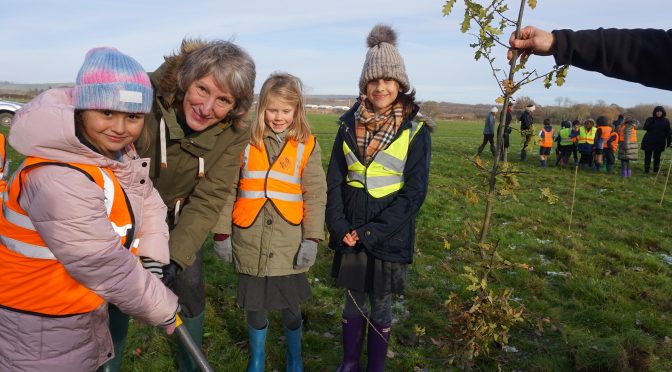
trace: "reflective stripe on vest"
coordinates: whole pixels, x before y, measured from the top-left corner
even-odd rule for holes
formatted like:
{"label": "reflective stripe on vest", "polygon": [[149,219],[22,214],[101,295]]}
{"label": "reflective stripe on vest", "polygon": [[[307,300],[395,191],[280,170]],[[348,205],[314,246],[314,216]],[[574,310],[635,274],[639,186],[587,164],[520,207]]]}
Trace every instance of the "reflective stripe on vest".
{"label": "reflective stripe on vest", "polygon": [[233,223],[237,226],[245,228],[253,224],[267,200],[271,201],[282,217],[291,224],[296,225],[300,224],[303,218],[303,191],[301,187],[301,178],[305,167],[316,143],[315,137],[311,136],[302,144],[294,140],[287,140],[273,164],[269,164],[269,157],[263,142],[260,147],[248,144],[244,151],[236,200],[233,209]]}
{"label": "reflective stripe on vest", "polygon": [[541,143],[540,146],[543,147],[552,147],[553,145],[553,139],[554,129],[551,127],[550,131],[547,131],[543,126],[541,130],[544,135],[545,136],[541,139]]}
{"label": "reflective stripe on vest", "polygon": [[612,131],[611,127],[607,126],[600,126],[601,131],[600,138],[601,139],[603,144],[602,148],[606,148],[608,147],[607,142],[609,139],[611,135]]}
{"label": "reflective stripe on vest", "polygon": [[5,166],[6,158],[6,140],[5,136],[1,133],[0,134],[0,179],[4,179],[3,174]]}
{"label": "reflective stripe on vest", "polygon": [[101,305],[104,301],[101,297],[72,278],[61,263],[56,258],[36,230],[27,214],[19,204],[21,189],[27,174],[38,167],[48,165],[65,166],[80,171],[99,187],[103,193],[105,206],[113,229],[120,236],[122,244],[130,249],[133,238],[135,224],[132,210],[124,192],[112,171],[90,165],[63,163],[38,158],[28,157],[13,175],[3,193],[2,210],[0,217],[0,270],[3,274],[3,279],[0,283],[0,306],[22,312],[56,317],[67,316],[89,312]]}
{"label": "reflective stripe on vest", "polygon": [[571,130],[571,128],[564,128],[560,130],[560,144],[561,146],[565,146],[572,145],[574,141],[570,138]]}
{"label": "reflective stripe on vest", "polygon": [[581,126],[579,131],[578,144],[588,143],[589,144],[594,144],[594,140],[596,132],[596,128],[593,127],[588,133],[585,128],[585,127]]}
{"label": "reflective stripe on vest", "polygon": [[356,154],[349,146],[346,141],[343,141],[343,150],[348,170],[346,178],[346,183],[352,187],[361,188],[365,188],[370,195],[375,198],[381,198],[401,190],[404,184],[404,175],[403,175],[409,147],[412,141],[424,124],[424,122],[419,122],[411,121],[411,127],[403,130],[395,140],[384,150],[378,152],[367,166],[361,163]]}
{"label": "reflective stripe on vest", "polygon": [[[620,125],[619,128],[618,132],[619,136],[619,142],[624,142],[625,140],[625,135],[626,125]],[[637,139],[636,130],[634,127],[630,127],[630,132],[629,141],[632,142],[637,142]]]}

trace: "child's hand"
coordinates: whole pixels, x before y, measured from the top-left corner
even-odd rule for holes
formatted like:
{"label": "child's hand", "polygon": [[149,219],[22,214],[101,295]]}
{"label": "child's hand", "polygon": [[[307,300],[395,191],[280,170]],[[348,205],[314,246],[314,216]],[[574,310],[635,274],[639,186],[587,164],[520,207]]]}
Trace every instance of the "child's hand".
{"label": "child's hand", "polygon": [[354,247],[356,244],[356,239],[353,238],[351,234],[352,233],[347,233],[344,237],[342,241],[344,244],[350,247]]}
{"label": "child's hand", "polygon": [[316,241],[304,239],[301,243],[296,257],[296,263],[293,265],[294,269],[299,269],[308,268],[312,266],[315,262],[317,253],[317,247],[318,243]]}
{"label": "child's hand", "polygon": [[215,234],[214,238],[213,247],[216,254],[220,259],[226,262],[232,262],[232,249],[231,238],[226,234]]}
{"label": "child's hand", "polygon": [[357,233],[356,230],[352,230],[350,234],[354,241],[359,241],[359,238]]}

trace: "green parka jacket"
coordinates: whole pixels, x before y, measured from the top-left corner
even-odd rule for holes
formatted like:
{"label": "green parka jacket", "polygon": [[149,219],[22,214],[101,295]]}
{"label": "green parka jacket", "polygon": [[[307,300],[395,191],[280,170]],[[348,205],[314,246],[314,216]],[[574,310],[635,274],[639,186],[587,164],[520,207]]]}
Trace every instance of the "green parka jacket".
{"label": "green parka jacket", "polygon": [[[257,277],[290,275],[308,271],[308,268],[295,270],[293,266],[302,239],[323,240],[326,202],[326,179],[321,160],[321,151],[318,142],[308,160],[301,179],[301,186],[303,193],[304,211],[303,222],[299,225],[293,225],[287,222],[268,200],[249,229],[232,226],[232,211],[236,190],[234,190],[215,227],[212,232],[231,235],[233,250],[233,262],[237,272]],[[268,128],[265,133],[264,143],[269,156],[272,159],[278,156],[284,143],[284,133],[276,135]]]}
{"label": "green parka jacket", "polygon": [[[177,69],[164,63],[150,77],[154,91],[154,99],[152,111],[146,118],[148,144],[141,140],[136,144],[140,157],[150,157],[150,177],[168,209],[167,221],[170,229],[169,247],[171,259],[184,269],[193,263],[198,252],[216,221],[224,205],[239,170],[241,152],[249,141],[249,128],[235,127],[227,120],[219,123],[203,131],[185,135],[176,118],[176,106],[182,103],[176,102],[169,106],[165,104],[175,97],[175,91],[170,92],[162,91],[161,86],[166,86],[165,81],[171,79],[176,80],[176,76],[163,76],[176,74]],[[162,117],[166,125],[165,139],[167,168],[161,168],[161,154],[160,123]],[[199,157],[203,161],[204,175],[199,177]]]}

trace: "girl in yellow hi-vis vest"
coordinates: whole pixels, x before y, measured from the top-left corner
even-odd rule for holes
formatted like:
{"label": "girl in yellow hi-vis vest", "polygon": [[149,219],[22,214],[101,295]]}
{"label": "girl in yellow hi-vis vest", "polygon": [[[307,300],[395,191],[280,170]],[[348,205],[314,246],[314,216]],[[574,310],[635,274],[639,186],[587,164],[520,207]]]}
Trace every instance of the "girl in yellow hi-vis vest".
{"label": "girl in yellow hi-vis vest", "polygon": [[151,108],[152,89],[148,76],[138,62],[112,48],[94,48],[87,53],[73,88],[51,89],[41,94],[16,113],[8,143],[26,158],[8,181],[0,218],[0,371],[95,371],[116,354],[108,326],[108,306],[115,305],[122,312],[166,328],[169,334],[174,330],[178,299],[161,281],[141,264],[142,256],[156,274],[161,274],[160,266],[168,262],[168,228],[165,222],[166,208],[149,179],[148,159],[139,158],[133,145],[144,129],[144,118]]}
{"label": "girl in yellow hi-vis vest", "polygon": [[251,140],[243,152],[234,205],[226,207],[214,229],[215,251],[220,258],[233,262],[235,269],[239,274],[237,302],[246,311],[251,356],[248,365],[247,371],[265,371],[265,341],[268,328],[267,310],[281,310],[286,340],[286,371],[302,371],[301,344],[302,322],[300,304],[311,297],[306,271],[315,263],[318,242],[324,239],[324,220],[326,200],[326,184],[319,146],[311,131],[305,115],[301,80],[289,74],[277,73],[270,76],[261,88],[256,118],[251,129]]}
{"label": "girl in yellow hi-vis vest", "polygon": [[360,356],[368,327],[367,355],[367,371],[383,371],[392,324],[391,303],[393,294],[404,294],[407,278],[408,266],[412,261],[415,244],[415,231],[416,217],[427,193],[431,148],[429,124],[418,116],[419,107],[415,102],[415,91],[411,89],[402,57],[396,47],[396,34],[389,26],[379,25],[372,29],[367,39],[368,50],[359,80],[360,99],[353,108],[340,118],[341,126],[335,138],[327,175],[327,226],[330,238],[329,247],[335,251],[331,274],[336,278],[336,285],[345,289],[345,303],[343,311],[343,358],[339,371],[360,371]]}

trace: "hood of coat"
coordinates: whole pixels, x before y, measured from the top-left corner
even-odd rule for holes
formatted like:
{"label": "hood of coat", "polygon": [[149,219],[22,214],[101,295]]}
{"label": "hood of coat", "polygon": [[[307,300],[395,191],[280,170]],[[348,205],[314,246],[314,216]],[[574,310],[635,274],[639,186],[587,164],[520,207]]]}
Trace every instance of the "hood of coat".
{"label": "hood of coat", "polygon": [[56,88],[44,92],[25,105],[16,114],[8,136],[9,144],[18,152],[24,155],[44,158],[64,162],[70,162],[96,165],[106,167],[119,163],[93,151],[79,141],[75,134],[74,114],[75,110],[72,97],[73,88]]}
{"label": "hood of coat", "polygon": [[652,115],[655,119],[656,115],[654,114],[658,111],[662,112],[662,117],[666,117],[666,112],[663,106],[656,106],[653,111],[652,114]]}

